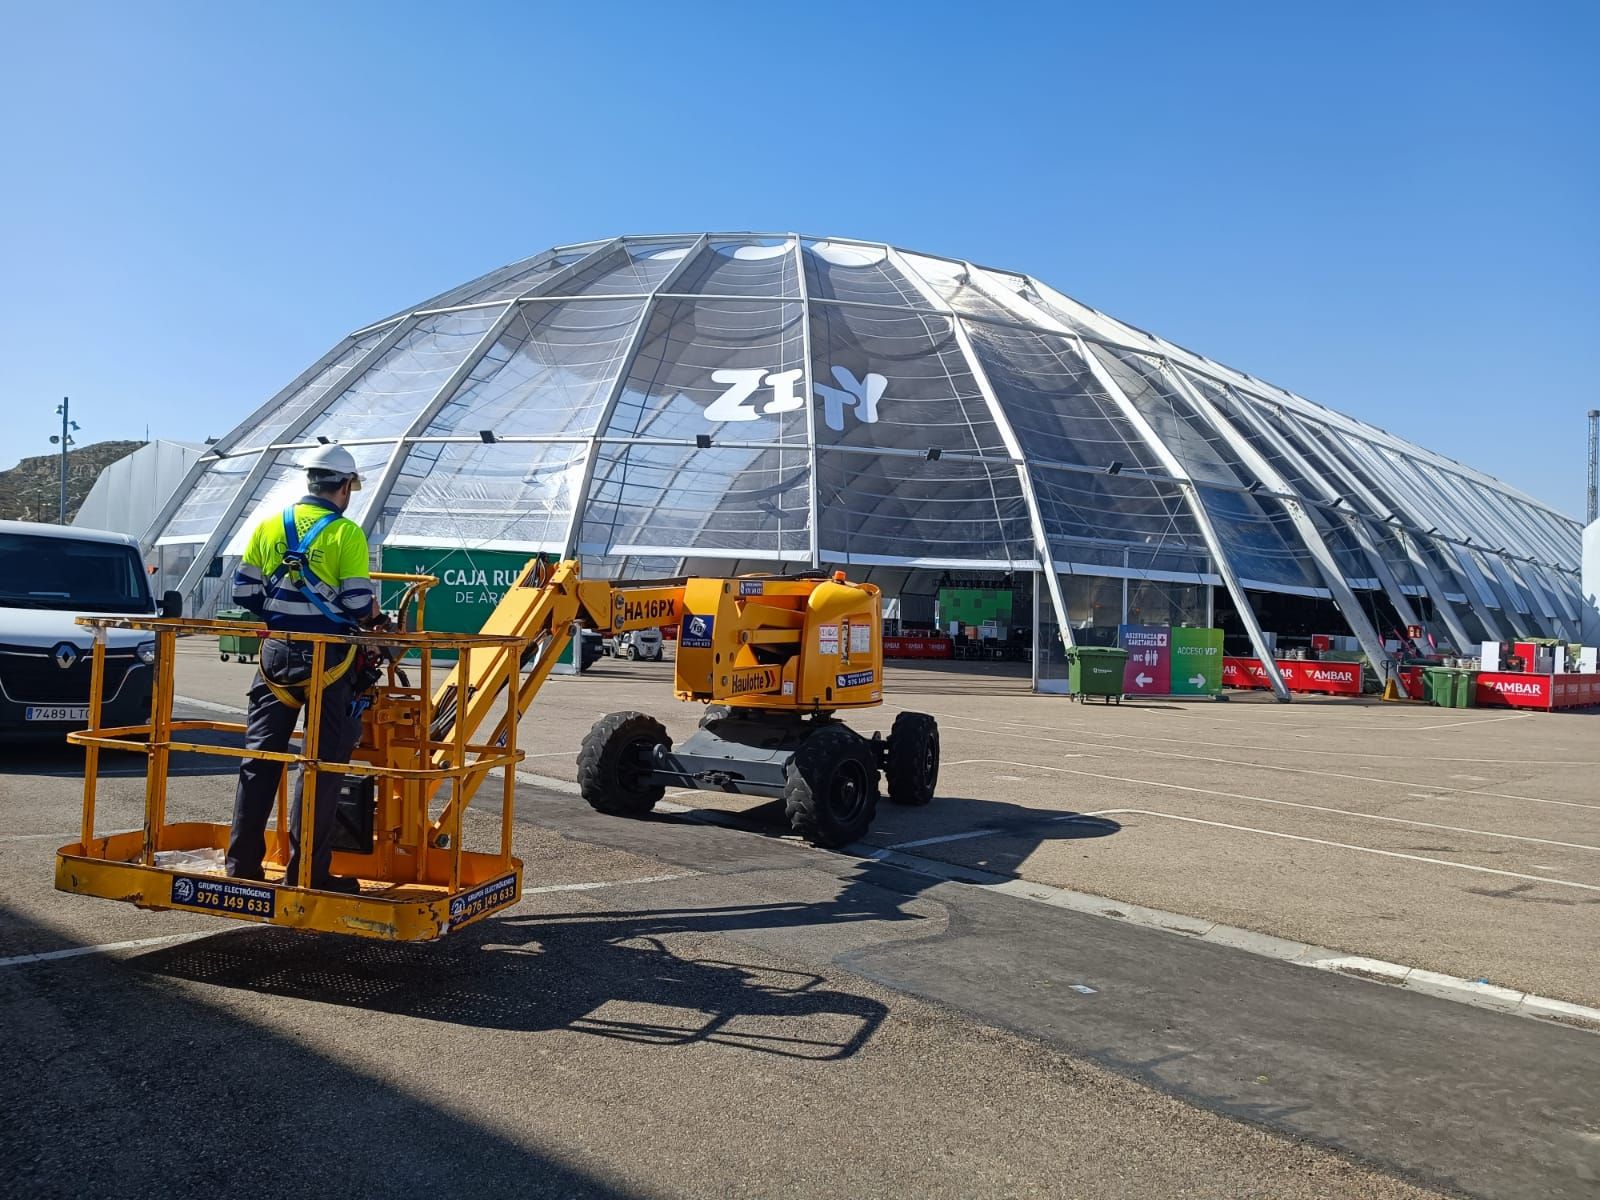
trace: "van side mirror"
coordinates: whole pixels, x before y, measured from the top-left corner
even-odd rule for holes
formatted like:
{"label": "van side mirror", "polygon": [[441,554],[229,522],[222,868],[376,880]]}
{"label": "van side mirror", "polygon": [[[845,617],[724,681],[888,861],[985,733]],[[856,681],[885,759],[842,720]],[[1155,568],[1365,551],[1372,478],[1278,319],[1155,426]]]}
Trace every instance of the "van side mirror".
{"label": "van side mirror", "polygon": [[173,590],[168,590],[162,596],[160,608],[160,614],[162,618],[181,618],[183,614],[183,598],[180,592]]}

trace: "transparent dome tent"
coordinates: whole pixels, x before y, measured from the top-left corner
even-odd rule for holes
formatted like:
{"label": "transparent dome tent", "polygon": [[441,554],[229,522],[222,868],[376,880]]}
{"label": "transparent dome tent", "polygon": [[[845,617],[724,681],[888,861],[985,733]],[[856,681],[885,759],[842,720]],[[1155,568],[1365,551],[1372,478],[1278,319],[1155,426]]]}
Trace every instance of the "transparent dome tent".
{"label": "transparent dome tent", "polygon": [[354,332],[207,450],[146,534],[161,574],[202,612],[224,600],[233,562],[253,525],[303,492],[300,451],[327,438],[354,452],[366,479],[349,512],[377,545],[443,551],[496,549],[580,556],[590,574],[631,575],[845,567],[894,591],[930,574],[988,573],[1035,579],[1036,630],[1068,644],[1091,624],[1128,616],[1131,597],[1159,592],[1177,617],[1204,623],[1226,606],[1259,653],[1263,615],[1282,597],[1326,601],[1374,656],[1391,626],[1419,625],[1463,651],[1484,638],[1579,635],[1579,524],[1490,476],[1108,317],[1025,275],[854,239],[740,233],[630,237],[552,248]]}

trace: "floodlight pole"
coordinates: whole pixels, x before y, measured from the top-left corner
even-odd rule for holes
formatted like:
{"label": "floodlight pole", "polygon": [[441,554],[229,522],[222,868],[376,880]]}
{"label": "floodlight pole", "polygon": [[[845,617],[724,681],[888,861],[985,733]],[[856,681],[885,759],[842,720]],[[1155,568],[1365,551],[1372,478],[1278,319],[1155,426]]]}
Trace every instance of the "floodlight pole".
{"label": "floodlight pole", "polygon": [[1590,409],[1588,413],[1587,488],[1586,521],[1592,523],[1600,518],[1600,410]]}
{"label": "floodlight pole", "polygon": [[65,396],[56,411],[62,416],[62,434],[49,438],[52,443],[59,442],[61,450],[60,457],[58,508],[58,524],[67,525],[68,489],[68,451],[72,442],[71,431],[78,428],[70,419],[70,399]]}
{"label": "floodlight pole", "polygon": [[69,436],[69,397],[64,397],[58,410],[62,417],[58,519],[58,523],[63,525],[67,523],[66,513],[68,500],[68,458]]}

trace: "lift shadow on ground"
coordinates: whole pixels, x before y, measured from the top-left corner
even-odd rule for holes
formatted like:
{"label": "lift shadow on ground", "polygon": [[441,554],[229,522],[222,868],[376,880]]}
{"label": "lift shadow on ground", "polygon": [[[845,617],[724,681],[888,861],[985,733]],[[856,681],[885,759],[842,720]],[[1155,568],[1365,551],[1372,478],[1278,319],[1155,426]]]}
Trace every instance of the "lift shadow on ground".
{"label": "lift shadow on ground", "polygon": [[137,968],[154,975],[460,1025],[519,1032],[562,1029],[667,1047],[709,1042],[779,1056],[825,1060],[850,1057],[869,1040],[887,1012],[877,1001],[830,988],[819,974],[728,958],[725,946],[702,958],[695,947],[667,942],[669,933],[711,932],[761,917],[758,910],[693,914],[575,914],[556,918],[514,917],[486,921],[435,945],[394,945],[262,929],[141,955]]}
{"label": "lift shadow on ground", "polygon": [[[247,1195],[285,1197],[371,1196],[399,1189],[437,1195],[476,1194],[623,1200],[635,1194],[572,1168],[427,1099],[425,1077],[402,1084],[365,1074],[206,999],[132,963],[92,955],[40,969],[0,972],[0,1001],[11,1033],[0,1045],[0,1072],[9,1099],[0,1138],[8,1194],[38,1197]],[[7,907],[0,912],[12,928],[33,924]]]}

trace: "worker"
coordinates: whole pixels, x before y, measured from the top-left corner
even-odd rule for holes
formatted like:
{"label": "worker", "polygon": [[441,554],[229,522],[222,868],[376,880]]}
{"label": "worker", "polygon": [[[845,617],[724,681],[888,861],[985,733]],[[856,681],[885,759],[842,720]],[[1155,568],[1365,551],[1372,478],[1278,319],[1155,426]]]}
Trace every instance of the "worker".
{"label": "worker", "polygon": [[[362,483],[353,454],[335,442],[312,448],[298,463],[306,469],[308,494],[284,510],[270,514],[255,529],[234,578],[233,601],[264,621],[269,632],[261,644],[258,670],[248,694],[246,748],[285,752],[304,705],[313,664],[314,643],[273,638],[272,633],[353,634],[379,614],[370,576],[368,543],[360,526],[342,515]],[[266,825],[274,805],[284,763],[268,759],[245,759],[240,767],[226,869],[230,877],[262,880]],[[324,682],[317,755],[321,762],[348,762],[360,736],[360,725],[351,669],[357,648],[328,642],[324,650]],[[360,891],[358,880],[330,874],[332,839],[340,782],[338,771],[318,772],[310,884],[317,889],[353,894]],[[303,775],[297,780],[290,818],[290,853],[285,881],[298,882]]]}

